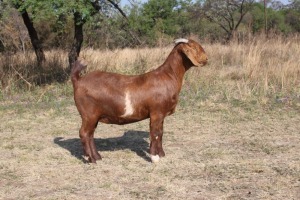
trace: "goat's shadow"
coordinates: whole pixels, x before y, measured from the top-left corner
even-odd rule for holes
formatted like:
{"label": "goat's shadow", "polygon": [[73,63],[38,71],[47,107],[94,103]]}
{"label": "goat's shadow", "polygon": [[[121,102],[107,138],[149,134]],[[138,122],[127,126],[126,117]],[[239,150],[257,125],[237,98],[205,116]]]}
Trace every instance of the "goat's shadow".
{"label": "goat's shadow", "polygon": [[[148,157],[146,152],[148,152],[149,147],[149,143],[144,139],[148,138],[149,132],[129,130],[131,131],[126,131],[121,137],[109,138],[101,139],[95,138],[95,143],[97,150],[98,151],[102,152],[107,151],[112,151],[123,150],[128,149],[134,152],[139,156],[145,160],[149,162],[150,162],[150,158]],[[84,163],[82,145],[80,140],[79,138],[65,139],[62,137],[56,137],[53,142],[63,148],[67,149],[70,153],[78,159],[83,161]]]}

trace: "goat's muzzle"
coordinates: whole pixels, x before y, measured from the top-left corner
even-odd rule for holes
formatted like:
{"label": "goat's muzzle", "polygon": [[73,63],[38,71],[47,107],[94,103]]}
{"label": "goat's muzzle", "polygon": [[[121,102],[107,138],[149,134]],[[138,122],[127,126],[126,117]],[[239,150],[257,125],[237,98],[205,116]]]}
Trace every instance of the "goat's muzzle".
{"label": "goat's muzzle", "polygon": [[208,58],[206,54],[203,54],[200,59],[201,60],[200,63],[199,67],[202,67],[208,63]]}

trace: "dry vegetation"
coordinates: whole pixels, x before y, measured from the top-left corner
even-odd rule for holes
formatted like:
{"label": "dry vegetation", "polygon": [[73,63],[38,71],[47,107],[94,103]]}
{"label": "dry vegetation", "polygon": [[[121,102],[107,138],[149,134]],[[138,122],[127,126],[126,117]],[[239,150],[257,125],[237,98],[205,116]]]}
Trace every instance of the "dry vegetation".
{"label": "dry vegetation", "polygon": [[[229,45],[213,44],[204,44],[206,50],[209,56],[209,65],[202,69],[195,69],[190,71],[186,77],[186,88],[189,95],[196,95],[196,98],[207,98],[214,101],[254,101],[260,104],[266,105],[275,101],[280,101],[289,102],[299,100],[300,74],[300,65],[298,56],[300,53],[300,38],[297,37],[289,39],[276,38],[266,41],[262,38],[258,38],[254,40],[243,43],[233,42]],[[89,70],[100,69],[130,74],[142,73],[156,67],[163,62],[172,47],[135,50],[131,49],[117,50],[113,52],[99,52],[92,50],[85,50],[83,54],[90,64]]]}
{"label": "dry vegetation", "polygon": [[[186,77],[185,88],[188,96],[196,100],[200,99],[208,101],[247,102],[263,105],[273,104],[275,102],[280,102],[292,104],[299,102],[300,72],[300,65],[299,61],[300,49],[300,37],[287,38],[278,37],[271,39],[257,38],[243,43],[233,42],[228,45],[214,44],[203,44],[209,56],[209,64],[204,68],[191,70]],[[43,68],[37,68],[33,54],[28,55],[18,54],[11,56],[4,55],[0,56],[0,73],[2,84],[2,93],[20,88],[32,88],[32,86],[53,82],[54,80],[63,81],[66,75],[63,69],[67,66],[67,56],[66,52],[58,51],[47,52],[48,61]],[[84,49],[81,54],[89,63],[89,71],[98,69],[128,74],[139,74],[150,70],[160,65],[165,59],[173,46],[160,48],[124,49],[111,50],[104,51],[89,49]]]}
{"label": "dry vegetation", "polygon": [[[177,112],[165,120],[164,143],[166,156],[156,165],[150,163],[148,156],[148,121],[122,126],[100,124],[95,134],[97,149],[102,152],[103,160],[96,165],[87,165],[81,155],[81,148],[78,132],[80,125],[80,119],[72,98],[72,88],[70,82],[60,84],[56,83],[39,86],[37,84],[52,82],[67,64],[66,53],[61,51],[47,52],[48,61],[43,70],[36,71],[34,57],[27,55],[0,56],[0,71],[5,72],[1,79],[3,85],[0,98],[0,153],[3,157],[0,162],[0,199],[229,199],[300,199],[300,72],[299,56],[300,52],[300,38],[295,37],[290,39],[276,38],[266,41],[259,39],[243,43],[234,42],[228,45],[214,44],[203,44],[211,60],[206,67],[199,69],[194,68],[186,74],[186,78]],[[88,71],[98,69],[133,74],[145,72],[162,63],[172,47],[149,49],[128,49],[109,51],[83,50],[82,55],[89,63]],[[45,75],[36,79],[41,74]]]}

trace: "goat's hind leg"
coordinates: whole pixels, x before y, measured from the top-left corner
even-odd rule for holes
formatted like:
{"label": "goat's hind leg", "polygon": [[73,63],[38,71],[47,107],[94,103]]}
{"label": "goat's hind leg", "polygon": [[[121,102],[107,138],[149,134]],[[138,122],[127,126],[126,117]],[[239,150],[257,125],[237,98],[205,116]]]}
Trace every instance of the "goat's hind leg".
{"label": "goat's hind leg", "polygon": [[96,163],[96,160],[101,159],[101,157],[99,153],[97,152],[94,140],[94,132],[97,125],[98,120],[94,120],[88,119],[90,120],[84,119],[82,121],[82,125],[80,131],[80,136],[84,152],[84,155],[88,157],[89,162],[94,163]]}
{"label": "goat's hind leg", "polygon": [[97,122],[94,130],[90,138],[90,144],[93,156],[96,160],[101,160],[102,158],[100,154],[98,153],[95,143],[94,136],[94,132],[97,126],[98,122]]}

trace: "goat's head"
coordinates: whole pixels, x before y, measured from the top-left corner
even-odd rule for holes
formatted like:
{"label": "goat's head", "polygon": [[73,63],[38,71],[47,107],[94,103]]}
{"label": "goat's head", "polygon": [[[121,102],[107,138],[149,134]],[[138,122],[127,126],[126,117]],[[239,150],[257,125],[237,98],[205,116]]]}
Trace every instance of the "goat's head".
{"label": "goat's head", "polygon": [[181,39],[174,40],[176,45],[182,43],[179,48],[181,49],[182,53],[184,53],[189,60],[190,60],[193,65],[198,67],[203,66],[206,64],[207,64],[208,58],[204,50],[201,45],[193,40],[189,39],[190,40],[186,39],[181,38]]}

